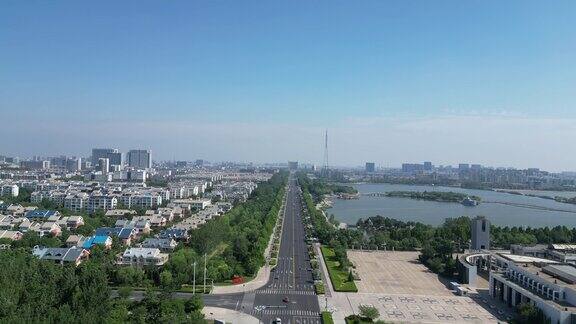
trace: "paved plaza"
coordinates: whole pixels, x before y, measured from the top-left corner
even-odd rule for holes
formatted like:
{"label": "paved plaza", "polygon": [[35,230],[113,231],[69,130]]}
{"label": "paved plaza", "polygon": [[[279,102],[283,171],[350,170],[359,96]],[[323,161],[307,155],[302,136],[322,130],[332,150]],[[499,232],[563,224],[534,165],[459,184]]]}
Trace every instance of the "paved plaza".
{"label": "paved plaza", "polygon": [[339,293],[331,291],[331,296],[318,298],[323,309],[327,305],[328,310],[332,311],[336,323],[343,323],[344,317],[357,312],[360,305],[371,305],[377,308],[380,313],[379,319],[389,322],[436,323],[497,323],[497,310],[492,310],[479,296],[476,298],[457,296],[439,279],[437,275],[431,272],[417,260],[418,252],[348,251],[348,256],[355,266],[361,280],[356,282],[360,293]]}
{"label": "paved plaza", "polygon": [[458,322],[495,322],[498,320],[472,298],[455,296],[426,296],[386,294],[364,294],[360,293],[354,296],[348,295],[351,308],[357,310],[360,305],[370,305],[378,308],[381,316],[378,318],[388,322],[427,322],[431,323]]}
{"label": "paved plaza", "polygon": [[356,270],[360,276],[360,280],[356,282],[358,288],[360,293],[412,294],[417,295],[446,296],[453,295],[439,279],[437,275],[433,273],[426,267],[418,261],[419,252],[391,252],[375,251],[371,252],[365,251],[348,251],[348,257],[356,267]]}

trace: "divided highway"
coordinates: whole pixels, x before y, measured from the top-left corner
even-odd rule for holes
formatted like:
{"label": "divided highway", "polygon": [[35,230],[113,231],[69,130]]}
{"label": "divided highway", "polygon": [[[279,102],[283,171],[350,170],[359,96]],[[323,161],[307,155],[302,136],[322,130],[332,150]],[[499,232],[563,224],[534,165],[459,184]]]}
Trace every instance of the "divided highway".
{"label": "divided highway", "polygon": [[283,227],[277,266],[272,270],[268,283],[261,288],[250,292],[222,295],[206,295],[204,299],[205,305],[233,309],[253,315],[266,324],[274,322],[278,318],[282,323],[303,324],[321,324],[318,299],[314,291],[314,284],[307,247],[305,240],[305,231],[302,219],[302,211],[303,203],[300,189],[294,176],[290,175],[284,214]]}

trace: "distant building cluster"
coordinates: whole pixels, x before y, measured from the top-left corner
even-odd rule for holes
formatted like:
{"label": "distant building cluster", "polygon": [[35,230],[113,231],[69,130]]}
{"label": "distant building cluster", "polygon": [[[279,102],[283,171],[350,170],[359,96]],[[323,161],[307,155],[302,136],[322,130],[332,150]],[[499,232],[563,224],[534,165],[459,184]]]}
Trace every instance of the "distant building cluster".
{"label": "distant building cluster", "polygon": [[479,164],[460,163],[456,167],[450,166],[435,166],[432,162],[412,163],[403,163],[400,168],[384,168],[378,169],[374,162],[366,162],[362,173],[357,170],[338,170],[346,179],[352,181],[368,181],[409,183],[449,185],[459,185],[463,184],[470,187],[486,187],[506,189],[531,189],[550,190],[554,189],[561,190],[571,189],[576,190],[576,174],[569,172],[553,173],[534,168],[523,169],[486,167]]}

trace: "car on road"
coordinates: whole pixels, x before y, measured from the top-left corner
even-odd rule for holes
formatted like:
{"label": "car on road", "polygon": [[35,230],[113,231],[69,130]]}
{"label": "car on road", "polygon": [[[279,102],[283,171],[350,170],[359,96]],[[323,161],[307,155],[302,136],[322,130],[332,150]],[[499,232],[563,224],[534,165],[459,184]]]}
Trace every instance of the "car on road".
{"label": "car on road", "polygon": [[284,297],[282,301],[285,303],[289,303],[290,301],[288,297]]}
{"label": "car on road", "polygon": [[280,318],[277,318],[273,321],[271,322],[274,324],[281,324],[282,322]]}

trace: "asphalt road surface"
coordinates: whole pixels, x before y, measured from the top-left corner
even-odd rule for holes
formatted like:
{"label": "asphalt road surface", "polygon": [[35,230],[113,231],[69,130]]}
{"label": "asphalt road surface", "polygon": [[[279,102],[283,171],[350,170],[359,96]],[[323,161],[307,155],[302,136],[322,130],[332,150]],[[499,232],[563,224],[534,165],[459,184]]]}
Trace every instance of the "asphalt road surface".
{"label": "asphalt road surface", "polygon": [[204,301],[207,306],[221,307],[241,311],[252,315],[260,319],[264,324],[273,323],[278,317],[282,323],[299,324],[321,324],[318,299],[315,294],[311,267],[305,239],[305,232],[302,220],[302,199],[301,192],[295,177],[291,175],[289,179],[289,184],[283,225],[283,229],[277,265],[271,273],[269,281],[265,286],[251,292],[221,295],[204,295]]}

